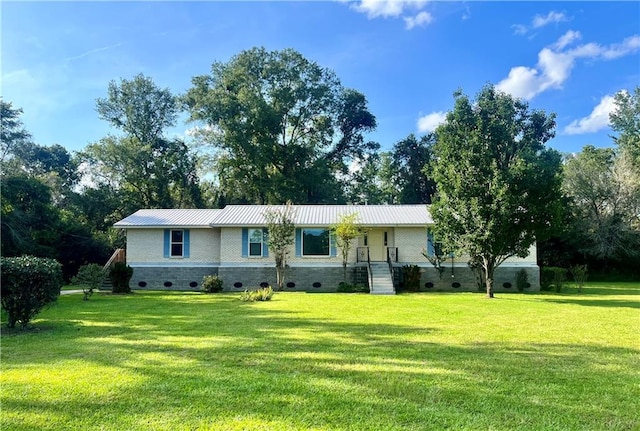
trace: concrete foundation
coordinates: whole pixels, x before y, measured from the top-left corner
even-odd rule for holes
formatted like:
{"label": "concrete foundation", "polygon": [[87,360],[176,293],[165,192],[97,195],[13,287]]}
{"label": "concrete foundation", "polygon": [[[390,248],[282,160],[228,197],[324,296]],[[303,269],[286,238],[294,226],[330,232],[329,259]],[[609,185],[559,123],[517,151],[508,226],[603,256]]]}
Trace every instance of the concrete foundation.
{"label": "concrete foundation", "polygon": [[202,267],[133,267],[133,275],[130,284],[131,289],[136,290],[169,290],[192,291],[199,291],[204,276],[209,275],[214,275],[218,273],[218,267]]}
{"label": "concrete foundation", "polygon": [[[289,291],[324,292],[335,292],[340,282],[344,280],[343,268],[335,266],[331,267],[293,267],[287,269],[285,277],[284,290]],[[261,286],[270,285],[275,289],[277,286],[276,267],[219,267],[218,274],[224,283],[224,291],[242,291],[246,289],[254,289]],[[356,271],[351,266],[347,271],[347,281],[353,284]]]}
{"label": "concrete foundation", "polygon": [[[474,272],[467,267],[454,267],[452,272],[451,267],[446,267],[441,277],[433,266],[426,266],[420,265],[421,271],[420,291],[448,291],[452,292],[456,291],[477,292],[481,290],[478,285],[478,281]],[[529,287],[524,290],[531,292],[540,291],[540,274],[539,267],[535,266],[502,266],[495,270],[493,287],[495,292],[517,292],[516,278],[519,271],[524,270],[527,274]],[[396,267],[396,283],[402,283],[401,277],[402,271],[401,267]]]}
{"label": "concrete foundation", "polygon": [[[200,267],[133,267],[134,271],[130,284],[133,290],[166,290],[199,291],[204,275],[218,275],[223,281],[223,291],[243,291],[269,285],[276,289],[276,267],[259,266],[255,267]],[[342,266],[314,267],[294,267],[287,268],[284,291],[329,292],[335,292],[344,278]],[[421,271],[420,291],[430,292],[454,291],[479,292],[479,287],[475,274],[467,267],[454,267],[452,272],[450,267],[446,267],[441,277],[436,269],[429,265],[420,265]],[[530,287],[524,291],[540,291],[540,275],[538,266],[502,266],[495,271],[494,292],[517,292],[516,278],[518,271],[525,269]],[[368,285],[368,277],[366,264],[359,264],[347,268],[347,282],[356,284]],[[394,283],[396,287],[402,286],[402,266],[397,264],[394,268]]]}

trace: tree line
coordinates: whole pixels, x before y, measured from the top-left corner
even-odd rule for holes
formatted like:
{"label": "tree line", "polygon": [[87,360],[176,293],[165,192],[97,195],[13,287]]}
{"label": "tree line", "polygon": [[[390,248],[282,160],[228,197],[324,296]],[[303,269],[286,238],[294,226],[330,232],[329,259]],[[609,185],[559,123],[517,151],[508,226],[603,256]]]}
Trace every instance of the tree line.
{"label": "tree line", "polygon": [[[459,190],[487,196],[493,214],[515,212],[521,205],[506,198],[517,195],[546,201],[553,217],[528,215],[541,239],[539,258],[544,265],[565,265],[578,262],[621,271],[639,260],[640,90],[618,93],[611,122],[616,133],[609,148],[585,147],[581,153],[563,156],[543,146],[555,133],[554,115],[534,110],[487,85],[472,104],[461,92],[454,93],[455,106],[440,129],[420,137],[410,134],[383,152],[380,143],[365,139],[377,126],[364,94],[343,86],[336,74],[290,49],[273,52],[258,47],[238,54],[225,63],[214,61],[210,73],[192,78],[192,87],[180,96],[156,85],[151,78],[143,75],[109,82],[106,96],[95,101],[98,116],[112,127],[112,133],[72,154],[61,145],[43,146],[34,142],[20,120],[21,109],[1,100],[2,133],[1,138],[2,256],[34,255],[60,260],[69,279],[81,264],[106,261],[113,249],[124,245],[124,237],[111,224],[141,208],[217,208],[227,204],[338,203],[373,204],[436,203],[435,208],[453,208],[449,186],[467,184]],[[167,136],[183,111],[192,125],[189,136],[178,138]],[[536,181],[543,188],[546,180],[559,186],[544,189],[554,196],[519,192],[518,186]],[[487,172],[512,187],[480,190]],[[511,138],[490,117],[511,124]],[[500,168],[513,162],[516,169],[508,179]],[[501,226],[494,234],[507,238],[508,226]]]}

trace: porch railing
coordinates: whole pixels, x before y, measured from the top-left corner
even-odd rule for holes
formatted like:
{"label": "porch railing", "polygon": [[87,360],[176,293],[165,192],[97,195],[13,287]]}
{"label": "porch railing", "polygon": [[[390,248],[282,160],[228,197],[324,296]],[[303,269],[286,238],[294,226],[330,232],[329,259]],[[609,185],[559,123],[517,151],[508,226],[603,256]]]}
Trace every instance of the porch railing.
{"label": "porch railing", "polygon": [[394,262],[398,262],[398,248],[396,247],[387,247],[387,261]]}
{"label": "porch railing", "polygon": [[393,283],[394,291],[396,290],[396,280],[395,273],[396,269],[392,263],[397,262],[397,248],[393,247],[388,247],[387,250],[387,261],[392,282]]}
{"label": "porch railing", "polygon": [[126,258],[125,249],[116,249],[110,258],[104,266],[103,269],[104,271],[108,271],[109,269],[114,263],[119,262],[126,262]]}
{"label": "porch railing", "polygon": [[357,261],[358,263],[363,262],[370,262],[369,251],[369,247],[357,247]]}

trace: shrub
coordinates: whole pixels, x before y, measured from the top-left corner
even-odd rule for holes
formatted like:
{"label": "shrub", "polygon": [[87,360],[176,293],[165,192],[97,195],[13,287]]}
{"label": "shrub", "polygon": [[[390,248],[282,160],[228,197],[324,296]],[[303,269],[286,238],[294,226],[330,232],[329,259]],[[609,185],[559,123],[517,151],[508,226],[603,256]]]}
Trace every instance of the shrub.
{"label": "shrub", "polygon": [[340,282],[338,288],[337,287],[337,292],[349,293],[369,293],[369,288],[366,286],[359,284],[352,284],[344,282]]}
{"label": "shrub", "polygon": [[60,263],[52,259],[41,258],[29,256],[22,257],[0,258],[1,271],[1,304],[8,316],[8,324],[9,328],[15,328],[16,322],[20,324],[21,329],[25,329],[30,320],[34,317],[48,304],[56,301],[63,283],[62,268]]}
{"label": "shrub", "polygon": [[420,287],[421,269],[416,265],[406,265],[402,267],[402,271],[405,289],[412,291],[419,291]]}
{"label": "shrub", "polygon": [[201,291],[205,293],[215,293],[219,292],[223,290],[223,280],[216,275],[208,275],[204,277],[201,286]]}
{"label": "shrub", "polygon": [[88,264],[80,267],[76,276],[72,278],[72,284],[81,286],[84,294],[83,300],[87,301],[93,293],[94,289],[98,290],[101,286],[105,276],[105,272],[102,266],[97,264]]}
{"label": "shrub", "polygon": [[552,285],[554,287],[556,292],[560,292],[566,279],[567,271],[565,268],[553,267],[544,267],[541,271],[541,290],[551,290]]}
{"label": "shrub", "polygon": [[587,281],[588,275],[587,264],[583,265],[575,265],[570,267],[569,270],[578,288],[579,292],[582,292],[582,288]]}
{"label": "shrub", "polygon": [[528,281],[528,274],[525,269],[521,269],[517,272],[516,277],[516,285],[518,292],[522,292],[530,286],[529,282]]}
{"label": "shrub", "polygon": [[272,297],[274,292],[270,285],[269,287],[254,289],[256,290],[245,290],[241,295],[240,299],[244,302],[265,301],[269,301]]}
{"label": "shrub", "polygon": [[112,293],[131,293],[129,282],[133,274],[133,269],[129,266],[122,262],[116,262],[110,269],[109,277],[112,283]]}

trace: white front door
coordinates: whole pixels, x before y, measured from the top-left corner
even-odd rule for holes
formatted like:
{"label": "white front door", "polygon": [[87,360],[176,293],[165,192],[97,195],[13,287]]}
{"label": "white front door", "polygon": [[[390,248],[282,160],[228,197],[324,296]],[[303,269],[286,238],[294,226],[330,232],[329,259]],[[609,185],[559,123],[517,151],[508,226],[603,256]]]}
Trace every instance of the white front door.
{"label": "white front door", "polygon": [[375,262],[386,261],[385,230],[373,229],[368,232],[368,243],[370,260]]}

